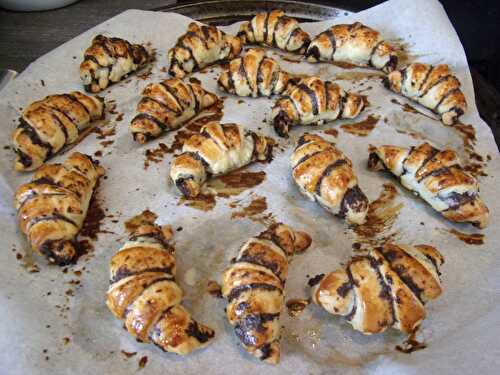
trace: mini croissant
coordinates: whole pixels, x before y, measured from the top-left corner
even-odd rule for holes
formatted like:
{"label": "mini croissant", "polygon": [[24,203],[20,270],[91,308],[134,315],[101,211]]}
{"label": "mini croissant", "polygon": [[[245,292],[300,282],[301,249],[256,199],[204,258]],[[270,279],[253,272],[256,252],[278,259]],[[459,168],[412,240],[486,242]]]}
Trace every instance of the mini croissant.
{"label": "mini croissant", "polygon": [[371,170],[387,169],[400,179],[402,185],[418,195],[449,220],[457,222],[467,222],[484,229],[488,224],[490,212],[479,196],[479,186],[476,179],[464,171],[456,154],[453,150],[448,149],[440,151],[426,142],[416,147],[406,148],[389,145],[371,148],[368,165]]}
{"label": "mini croissant", "polygon": [[304,54],[310,41],[310,37],[305,31],[300,28],[299,23],[296,19],[286,16],[284,11],[275,9],[268,13],[265,12],[256,14],[250,21],[242,22],[238,36],[242,39],[244,44],[259,44],[278,48],[285,51],[301,54]]}
{"label": "mini croissant", "polygon": [[460,88],[460,82],[451,72],[447,64],[442,64],[434,66],[427,64],[417,63],[413,63],[401,70],[391,72],[384,80],[385,86],[391,90],[415,101],[439,115],[443,123],[447,125],[452,125],[456,123],[461,115],[467,110],[467,103],[464,95]]}
{"label": "mini croissant", "polygon": [[158,137],[164,132],[173,130],[178,128],[195,116],[204,109],[214,104],[219,100],[216,95],[205,90],[198,83],[187,83],[177,78],[171,78],[158,83],[152,83],[146,86],[142,93],[142,97],[137,106],[137,110],[138,114],[132,120],[129,128],[135,141],[142,143]]}
{"label": "mini croissant", "polygon": [[72,92],[68,94],[51,95],[30,104],[23,112],[19,120],[19,124],[13,133],[12,140],[16,156],[15,167],[16,171],[28,171],[35,170],[64,147],[76,141],[83,130],[89,127],[93,121],[104,118],[104,104],[102,98],[89,96],[78,92]]}
{"label": "mini croissant", "polygon": [[264,49],[251,48],[243,56],[230,61],[228,69],[220,74],[218,81],[218,85],[220,89],[232,94],[240,96],[249,96],[253,97],[279,95],[286,89],[289,79],[289,75],[281,69],[278,63],[273,59],[266,56]]}
{"label": "mini croissant", "polygon": [[92,41],[91,46],[84,52],[84,59],[80,66],[80,76],[86,91],[94,93],[102,91],[112,83],[118,82],[131,73],[140,69],[146,65],[150,59],[149,54],[143,46],[138,44],[132,44],[126,40],[113,37],[109,38],[102,35],[97,35]]}
{"label": "mini croissant", "polygon": [[283,137],[288,137],[290,127],[296,125],[306,125],[321,124],[325,121],[332,121],[338,119],[348,119],[356,117],[363,110],[365,103],[363,96],[346,92],[338,85],[330,81],[323,81],[317,77],[302,78],[297,84],[290,84],[286,92],[287,96],[280,98],[276,101],[272,110],[272,122],[277,134]]}
{"label": "mini croissant", "polygon": [[288,259],[295,253],[304,251],[311,245],[311,239],[307,233],[296,231],[283,224],[274,224],[265,231],[256,237],[252,238],[245,243],[232,263],[223,273],[222,294],[227,300],[226,315],[236,334],[246,351],[259,359],[271,364],[279,364],[280,356],[280,334],[281,328],[279,320],[284,303],[284,288],[288,272]]}
{"label": "mini croissant", "polygon": [[231,59],[239,55],[241,51],[242,45],[240,38],[226,34],[214,26],[200,25],[193,22],[188,25],[188,31],[178,39],[176,45],[168,51],[169,70],[169,74],[178,78],[182,78],[193,72],[215,63],[225,60]]}
{"label": "mini croissant", "polygon": [[408,246],[391,244],[387,244],[382,247],[371,249],[358,255],[353,256],[345,267],[326,275],[319,275],[311,279],[309,283],[312,288],[312,301],[323,308],[331,314],[343,316],[351,324],[353,328],[365,334],[380,333],[391,326],[407,334],[413,333],[419,326],[426,316],[424,305],[427,301],[438,298],[442,291],[439,277],[440,273],[439,267],[444,263],[442,255],[432,246],[424,245]]}
{"label": "mini croissant", "polygon": [[357,179],[352,167],[352,161],[331,143],[318,136],[306,133],[299,138],[297,146],[291,157],[292,175],[301,192],[310,199],[317,202],[330,212],[343,218],[350,224],[364,224],[368,208],[368,199],[359,187]]}
{"label": "mini croissant", "polygon": [[21,185],[15,193],[14,202],[21,231],[26,235],[31,247],[35,252],[45,255],[49,261],[63,266],[74,261],[78,255],[78,245],[76,241],[76,237],[82,226],[88,210],[90,200],[99,178],[105,171],[89,156],[79,153],[74,153],[67,158],[63,164],[48,164],[43,166],[35,172],[31,182]]}
{"label": "mini croissant", "polygon": [[136,223],[130,234],[128,242],[112,257],[110,265],[110,274],[111,284],[108,290],[106,303],[111,312],[119,319],[124,321],[124,328],[140,342],[147,343],[151,342],[166,352],[171,352],[182,355],[187,354],[210,343],[214,336],[214,331],[210,328],[199,323],[192,318],[190,314],[181,304],[183,293],[175,279],[176,270],[175,251],[169,241],[171,233],[154,224],[157,215],[147,211],[131,220]]}
{"label": "mini croissant", "polygon": [[254,161],[267,161],[271,159],[273,146],[269,139],[239,125],[235,124],[221,124],[217,122],[210,122],[204,126],[199,134],[192,135],[183,145],[182,154],[174,158],[171,166],[170,177],[180,191],[185,197],[192,198],[198,195],[204,182],[211,176],[222,175],[242,167]]}
{"label": "mini croissant", "polygon": [[368,27],[358,22],[351,24],[341,24],[333,26],[316,36],[311,42],[306,53],[307,61],[312,62],[327,61],[348,63],[364,67],[373,67],[381,70],[387,73],[393,71],[397,66],[398,60],[396,52],[387,42],[382,39],[379,32]]}

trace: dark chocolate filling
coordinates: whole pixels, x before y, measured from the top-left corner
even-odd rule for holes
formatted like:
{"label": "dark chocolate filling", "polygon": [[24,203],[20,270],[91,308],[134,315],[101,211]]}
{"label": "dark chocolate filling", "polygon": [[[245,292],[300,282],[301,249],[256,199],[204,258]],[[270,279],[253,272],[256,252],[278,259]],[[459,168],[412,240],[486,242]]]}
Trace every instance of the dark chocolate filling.
{"label": "dark chocolate filling", "polygon": [[230,302],[238,298],[241,294],[245,292],[245,291],[259,289],[259,290],[274,291],[278,291],[281,295],[282,291],[282,290],[275,286],[270,284],[262,283],[254,283],[250,284],[242,285],[233,288],[227,297],[228,302]]}

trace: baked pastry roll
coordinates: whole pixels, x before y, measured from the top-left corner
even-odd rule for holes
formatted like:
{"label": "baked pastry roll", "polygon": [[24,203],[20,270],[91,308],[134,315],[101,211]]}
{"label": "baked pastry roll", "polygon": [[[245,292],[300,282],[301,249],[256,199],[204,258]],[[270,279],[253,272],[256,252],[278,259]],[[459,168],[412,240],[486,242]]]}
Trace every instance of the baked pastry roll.
{"label": "baked pastry roll", "polygon": [[147,211],[132,220],[137,221],[137,227],[132,230],[128,240],[123,246],[112,258],[110,264],[110,286],[107,292],[106,304],[112,313],[119,319],[124,321],[124,327],[137,341],[145,343],[152,343],[165,351],[183,355],[208,345],[214,337],[214,331],[210,328],[195,321],[190,314],[181,304],[183,293],[175,279],[176,271],[175,249],[170,242],[171,232],[154,224],[156,217],[152,212]]}
{"label": "baked pastry roll", "polygon": [[219,100],[216,95],[203,89],[198,83],[187,83],[177,78],[171,78],[158,83],[152,83],[146,86],[142,93],[142,97],[137,106],[137,110],[138,114],[132,120],[129,128],[135,141],[142,143],[158,137],[164,132],[173,130],[178,128],[198,114],[204,109],[214,104]]}
{"label": "baked pastry roll", "polygon": [[274,224],[261,234],[248,240],[241,248],[237,256],[232,260],[231,264],[223,273],[222,296],[227,299],[226,316],[245,350],[257,358],[271,364],[279,364],[280,356],[280,344],[281,328],[279,320],[284,303],[284,288],[288,272],[288,260],[295,253],[305,251],[311,245],[311,238],[307,233],[296,231],[283,224]]}
{"label": "baked pastry roll", "polygon": [[442,255],[434,247],[426,245],[409,246],[389,243],[353,256],[346,266],[326,275],[319,275],[309,280],[313,302],[332,314],[345,317],[354,329],[366,334],[380,333],[392,326],[406,334],[414,332],[425,318],[426,314],[424,305],[427,301],[435,299],[442,293],[439,268],[444,262]]}
{"label": "baked pastry roll", "polygon": [[14,203],[21,232],[25,234],[31,247],[34,251],[47,257],[50,262],[60,265],[66,265],[76,260],[79,254],[76,237],[82,227],[93,192],[100,176],[104,175],[104,169],[89,156],[76,152],[67,158],[63,164],[48,164],[43,166],[35,172],[31,182],[21,185],[17,190],[14,197]]}
{"label": "baked pastry roll", "polygon": [[300,28],[299,23],[296,19],[286,16],[283,10],[276,9],[267,13],[265,12],[256,14],[250,21],[242,22],[238,35],[242,40],[244,44],[259,44],[278,48],[285,51],[301,54],[304,54],[310,42],[310,38],[308,34]]}
{"label": "baked pastry roll", "polygon": [[363,96],[346,92],[338,85],[330,81],[324,81],[317,77],[308,77],[302,79],[296,84],[290,84],[285,92],[286,96],[280,98],[276,101],[272,110],[272,123],[277,134],[283,137],[288,137],[290,127],[296,125],[315,125],[334,120],[345,118],[349,119],[355,117],[364,109],[365,103]]}
{"label": "baked pastry roll", "polygon": [[396,52],[387,42],[383,40],[379,32],[358,22],[351,24],[345,24],[335,25],[323,32],[317,35],[311,42],[306,53],[307,61],[312,62],[326,61],[347,63],[363,67],[373,67],[381,70],[387,73],[393,71],[397,66],[398,60]]}
{"label": "baked pastry roll", "polygon": [[94,93],[100,92],[109,86],[110,84],[118,82],[131,73],[140,69],[146,65],[150,60],[150,56],[146,49],[140,44],[132,44],[126,40],[120,38],[97,35],[92,41],[91,46],[87,48],[84,54],[84,59],[80,66],[80,76],[86,91]]}
{"label": "baked pastry roll", "polygon": [[218,80],[218,86],[222,90],[232,94],[245,97],[248,96],[254,97],[278,95],[282,93],[287,87],[290,75],[281,69],[277,61],[269,57],[267,57],[264,50],[259,48],[251,48],[241,57],[236,58],[230,61],[229,68],[221,73]]}
{"label": "baked pastry roll", "polygon": [[241,51],[242,45],[240,38],[229,35],[214,26],[201,25],[193,22],[188,25],[187,32],[178,39],[176,45],[168,51],[169,70],[169,74],[180,79],[184,77],[192,72],[197,71],[205,67],[221,61],[231,59],[239,55]]}
{"label": "baked pastry roll", "polygon": [[19,171],[30,171],[36,169],[64,147],[76,141],[82,131],[89,127],[93,121],[104,118],[104,103],[102,98],[89,96],[78,92],[72,92],[68,94],[51,95],[29,105],[23,112],[20,118],[19,123],[12,136],[13,147],[16,154],[15,169]]}
{"label": "baked pastry roll", "polygon": [[461,115],[467,110],[467,103],[465,97],[460,88],[460,82],[451,72],[447,64],[442,64],[434,66],[429,64],[413,63],[402,69],[390,73],[384,80],[385,86],[391,90],[415,101],[440,116],[442,122],[447,125],[452,125],[456,123]]}
{"label": "baked pastry roll", "polygon": [[378,147],[370,149],[368,167],[372,170],[386,169],[399,178],[402,185],[419,196],[450,221],[470,223],[480,228],[485,228],[488,224],[490,212],[479,196],[479,186],[476,179],[463,170],[457,155],[453,150],[448,149],[441,151],[424,142],[417,147],[406,148],[388,145]]}
{"label": "baked pastry roll", "polygon": [[202,184],[210,177],[225,174],[245,166],[254,161],[269,161],[272,156],[273,144],[267,138],[237,124],[222,124],[214,121],[203,126],[200,133],[192,135],[183,145],[182,153],[173,159],[170,172],[171,179],[184,196],[190,198],[196,197],[201,191]]}
{"label": "baked pastry roll", "polygon": [[306,133],[299,138],[297,145],[291,157],[292,177],[302,193],[311,200],[317,202],[328,211],[346,220],[349,224],[363,224],[365,221],[369,203],[367,198],[359,186],[357,178],[353,170],[351,160],[331,143],[316,135]]}

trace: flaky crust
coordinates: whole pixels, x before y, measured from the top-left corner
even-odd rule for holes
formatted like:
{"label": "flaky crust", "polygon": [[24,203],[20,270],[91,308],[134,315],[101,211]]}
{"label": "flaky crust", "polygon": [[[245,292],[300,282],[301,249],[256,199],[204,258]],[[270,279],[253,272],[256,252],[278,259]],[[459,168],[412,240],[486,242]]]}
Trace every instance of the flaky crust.
{"label": "flaky crust", "polygon": [[221,124],[217,122],[210,122],[204,126],[199,134],[194,134],[183,145],[182,154],[174,158],[171,165],[170,176],[173,182],[184,196],[192,198],[199,194],[202,186],[209,176],[215,176],[224,174],[240,168],[254,161],[267,161],[271,159],[273,146],[266,137],[260,135],[237,124]]}
{"label": "flaky crust", "polygon": [[175,250],[164,233],[163,229],[153,223],[157,216],[147,211],[138,217],[141,223],[130,233],[128,242],[112,257],[110,265],[110,286],[108,290],[106,303],[111,312],[119,319],[124,321],[124,326],[138,341],[147,343],[152,342],[163,350],[183,355],[208,345],[214,337],[214,330],[195,321],[190,314],[181,304],[183,293],[175,279],[176,270],[175,259]]}
{"label": "flaky crust", "polygon": [[445,217],[452,221],[470,223],[480,228],[484,228],[488,225],[489,217],[489,210],[479,196],[479,185],[476,179],[463,170],[458,157],[454,151],[449,149],[441,151],[424,142],[419,146],[408,149],[396,146],[386,145],[370,149],[369,168],[373,170],[387,169],[400,179],[402,185],[417,194]]}
{"label": "flaky crust", "polygon": [[363,97],[359,95],[345,92],[341,87],[330,81],[324,81],[317,77],[308,77],[302,79],[295,84],[290,84],[285,92],[286,96],[277,99],[272,109],[272,123],[278,135],[283,137],[287,137],[291,126],[298,125],[314,125],[343,118],[354,118],[364,109],[365,103]]}
{"label": "flaky crust", "polygon": [[226,34],[214,26],[201,25],[193,22],[188,25],[187,32],[178,39],[176,45],[168,51],[169,70],[169,74],[180,79],[184,77],[192,72],[197,71],[209,65],[236,57],[240,54],[242,46],[240,38]]}
{"label": "flaky crust", "polygon": [[312,279],[312,301],[332,314],[344,316],[355,329],[366,334],[380,333],[389,327],[393,327],[405,333],[410,334],[416,330],[426,316],[424,305],[427,301],[437,298],[441,293],[440,273],[439,268],[444,261],[440,253],[433,247],[426,245],[407,246],[388,243],[381,247],[368,250],[351,258],[346,267],[325,275],[320,275]]}
{"label": "flaky crust", "polygon": [[173,130],[178,128],[195,116],[204,109],[214,104],[219,100],[216,95],[203,89],[198,83],[187,83],[177,78],[171,78],[158,83],[151,83],[145,87],[142,93],[142,97],[137,106],[137,114],[131,122],[129,129],[135,141],[142,143],[146,143],[147,141],[158,137],[165,132]]}
{"label": "flaky crust", "polygon": [[300,54],[304,54],[310,42],[310,38],[308,34],[300,28],[299,23],[296,19],[286,16],[284,11],[276,9],[268,13],[259,13],[250,20],[241,24],[238,36],[242,39],[244,44],[259,44],[278,48],[286,51]]}
{"label": "flaky crust", "polygon": [[274,224],[261,234],[247,241],[241,248],[237,256],[223,273],[222,294],[227,300],[226,315],[236,334],[245,349],[254,356],[268,363],[275,364],[279,363],[280,357],[280,333],[281,329],[279,319],[284,303],[284,287],[288,272],[288,259],[295,253],[304,251],[311,245],[311,239],[307,233],[295,231],[283,224]]}
{"label": "flaky crust", "polygon": [[72,153],[63,164],[51,164],[45,165],[36,171],[31,182],[21,185],[15,193],[14,202],[21,232],[25,234],[33,250],[46,256],[50,262],[65,265],[75,260],[78,255],[78,246],[76,242],[76,237],[82,226],[88,210],[90,200],[99,177],[104,174],[104,170],[89,156],[79,153]]}
{"label": "flaky crust", "polygon": [[306,133],[299,138],[297,146],[291,157],[292,175],[301,192],[310,199],[317,202],[330,212],[343,218],[350,224],[364,224],[368,208],[368,199],[359,187],[350,159],[332,144],[319,136]]}
{"label": "flaky crust", "polygon": [[104,103],[101,98],[88,96],[79,92],[72,92],[67,94],[50,95],[41,100],[31,103],[23,112],[19,119],[19,123],[12,135],[13,148],[16,154],[15,167],[16,171],[29,171],[37,169],[46,161],[66,146],[76,141],[82,131],[89,127],[92,122],[104,118]]}
{"label": "flaky crust", "polygon": [[398,59],[395,49],[382,39],[379,32],[368,27],[358,22],[351,24],[343,24],[335,25],[316,36],[311,42],[306,53],[307,59],[310,62],[328,61],[348,63],[364,67],[372,66],[387,73],[393,71],[397,66]]}
{"label": "flaky crust", "polygon": [[91,46],[84,52],[84,59],[80,66],[80,76],[86,91],[94,93],[100,92],[109,86],[110,84],[118,82],[131,73],[140,69],[146,65],[150,59],[149,53],[142,45],[136,44],[132,44],[126,40],[114,37],[106,37],[102,35],[97,35],[92,41]]}
{"label": "flaky crust", "polygon": [[289,75],[281,69],[277,61],[265,55],[265,50],[257,48],[251,48],[241,57],[231,60],[229,64],[229,68],[221,73],[218,80],[218,85],[220,89],[229,93],[240,96],[251,96],[253,97],[279,95],[286,89],[289,79]]}
{"label": "flaky crust", "polygon": [[417,102],[440,116],[442,122],[447,125],[453,125],[458,121],[460,116],[466,112],[467,108],[467,103],[465,97],[460,88],[460,83],[456,76],[452,74],[447,64],[442,64],[434,66],[427,64],[417,63],[413,63],[402,69],[393,72],[388,75],[384,81],[387,88]]}

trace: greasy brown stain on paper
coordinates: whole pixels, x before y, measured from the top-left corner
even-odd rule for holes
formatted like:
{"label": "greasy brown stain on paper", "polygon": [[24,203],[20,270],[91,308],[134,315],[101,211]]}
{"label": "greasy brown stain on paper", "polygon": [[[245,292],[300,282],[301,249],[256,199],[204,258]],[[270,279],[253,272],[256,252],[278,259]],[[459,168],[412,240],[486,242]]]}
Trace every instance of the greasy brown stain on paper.
{"label": "greasy brown stain on paper", "polygon": [[208,280],[206,289],[208,293],[212,296],[216,298],[223,298],[222,293],[222,289],[220,284],[213,280]]}
{"label": "greasy brown stain on paper", "polygon": [[391,103],[395,104],[400,106],[404,112],[412,113],[421,115],[425,117],[435,121],[439,121],[440,120],[436,118],[418,110],[412,106],[407,103],[402,103],[398,101],[399,100],[393,98],[392,100],[391,98]]}
{"label": "greasy brown stain on paper", "polygon": [[169,148],[163,143],[159,143],[157,148],[147,149],[145,152],[144,169],[147,170],[151,163],[160,163],[163,159],[165,155],[169,152]]}
{"label": "greasy brown stain on paper", "polygon": [[337,129],[331,128],[329,129],[324,130],[324,133],[328,135],[330,135],[334,137],[337,137],[339,133]]}
{"label": "greasy brown stain on paper", "polygon": [[383,189],[378,198],[370,203],[365,224],[352,227],[354,231],[361,239],[371,243],[384,243],[393,238],[395,234],[387,235],[380,237],[379,235],[386,233],[392,226],[398,216],[400,211],[403,206],[403,203],[395,204],[395,199],[397,195],[396,187],[390,183],[383,184]]}
{"label": "greasy brown stain on paper", "polygon": [[484,243],[484,234],[480,233],[475,233],[469,234],[461,232],[455,229],[447,229],[446,231],[450,233],[463,242],[470,245],[483,245]]}
{"label": "greasy brown stain on paper", "polygon": [[413,331],[408,337],[401,345],[398,345],[394,348],[398,351],[406,354],[410,354],[416,351],[421,350],[426,348],[427,346],[424,342],[420,342],[416,339],[416,335],[417,331]]}
{"label": "greasy brown stain on paper", "polygon": [[341,127],[344,131],[353,135],[364,137],[368,136],[375,127],[381,117],[370,115],[365,119],[358,122],[341,125]]}
{"label": "greasy brown stain on paper", "polygon": [[311,303],[311,299],[289,299],[286,303],[287,311],[289,316],[292,317],[297,317],[301,314],[302,314],[305,309]]}
{"label": "greasy brown stain on paper", "polygon": [[260,214],[267,210],[267,202],[265,197],[261,197],[257,196],[246,206],[242,207],[240,211],[233,212],[231,215],[231,219],[237,219],[246,217],[250,218]]}
{"label": "greasy brown stain on paper", "polygon": [[210,194],[200,194],[193,198],[180,197],[179,205],[182,204],[189,207],[202,211],[210,211],[215,207],[216,203],[215,196]]}
{"label": "greasy brown stain on paper", "polygon": [[384,74],[367,71],[366,72],[362,71],[354,71],[350,72],[344,72],[337,74],[334,75],[334,80],[347,80],[351,81],[372,80],[382,80],[385,76]]}

